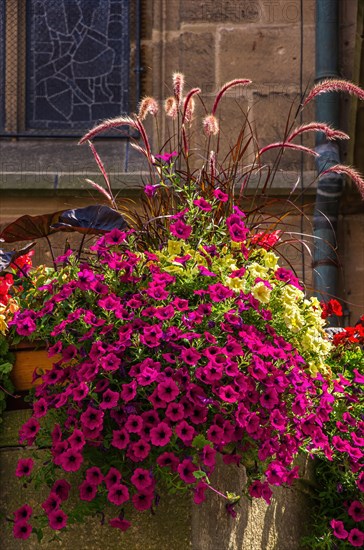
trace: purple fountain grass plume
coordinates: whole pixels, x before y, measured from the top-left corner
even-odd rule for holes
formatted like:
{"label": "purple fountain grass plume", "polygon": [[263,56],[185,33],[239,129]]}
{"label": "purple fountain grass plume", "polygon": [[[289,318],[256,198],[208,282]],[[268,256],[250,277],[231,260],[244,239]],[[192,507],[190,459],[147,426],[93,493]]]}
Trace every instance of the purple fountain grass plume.
{"label": "purple fountain grass plume", "polygon": [[216,96],[213,106],[212,111],[212,115],[215,115],[216,111],[216,110],[221,99],[228,89],[238,85],[243,85],[245,86],[251,84],[252,81],[248,79],[236,79],[226,83],[220,90]]}
{"label": "purple fountain grass plume", "polygon": [[178,105],[180,105],[182,101],[183,90],[184,86],[184,75],[178,72],[177,72],[172,75],[173,86],[173,91]]}
{"label": "purple fountain grass plume", "polygon": [[192,88],[188,93],[185,99],[184,100],[183,108],[182,125],[185,121],[190,122],[194,109],[194,101],[193,96],[202,92],[200,88]]}
{"label": "purple fountain grass plume", "polygon": [[259,150],[257,156],[261,156],[261,155],[269,150],[277,148],[281,148],[282,149],[287,148],[303,152],[317,157],[319,154],[315,151],[314,150],[307,147],[287,142],[277,142],[268,145]]}
{"label": "purple fountain grass plume", "polygon": [[344,80],[330,79],[326,79],[313,86],[302,105],[303,107],[313,99],[319,95],[325,93],[337,91],[341,91],[346,92],[355,96],[362,100],[364,99],[364,90],[352,83],[348,81]]}
{"label": "purple fountain grass plume", "polygon": [[151,152],[151,149],[148,136],[145,128],[141,120],[136,119],[138,120],[134,121],[136,122],[136,127],[139,131],[140,133],[145,146],[146,154],[147,158],[150,163],[153,163],[153,158],[154,158]]}
{"label": "purple fountain grass plume", "polygon": [[209,136],[213,135],[217,135],[219,131],[219,124],[217,118],[212,114],[206,116],[203,120],[203,127],[206,135]]}
{"label": "purple fountain grass plume", "polygon": [[172,118],[176,118],[178,113],[178,105],[176,99],[173,97],[167,97],[165,101],[164,107],[165,109],[166,115]]}
{"label": "purple fountain grass plume", "polygon": [[158,114],[159,108],[157,101],[154,98],[150,97],[145,97],[141,102],[139,106],[138,116],[139,120],[143,121],[146,117],[149,113],[150,114],[155,117]]}
{"label": "purple fountain grass plume", "polygon": [[361,174],[353,168],[345,165],[338,164],[328,168],[319,174],[319,178],[329,173],[335,173],[342,174],[346,175],[352,179],[357,186],[360,193],[364,200],[364,180]]}
{"label": "purple fountain grass plume", "polygon": [[216,174],[216,156],[215,152],[211,150],[210,152],[209,159],[209,168],[211,180],[213,182],[215,178]]}
{"label": "purple fountain grass plume", "polygon": [[335,130],[330,126],[324,123],[314,122],[310,123],[301,125],[292,131],[292,133],[288,136],[286,141],[290,142],[299,135],[310,131],[317,132],[321,132],[325,133],[327,140],[344,139],[350,139],[350,137],[345,133],[339,130]]}
{"label": "purple fountain grass plume", "polygon": [[[131,147],[143,155],[149,160],[149,158],[147,150],[138,144],[136,143],[131,142],[130,145]],[[152,155],[151,159],[153,164],[155,163],[155,159],[153,155]]]}
{"label": "purple fountain grass plume", "polygon": [[113,206],[116,210],[116,206],[114,203],[113,197],[109,195],[109,194],[103,187],[92,180],[86,178],[85,181],[93,187],[99,192],[105,196],[113,205]]}
{"label": "purple fountain grass plume", "polygon": [[108,119],[99,124],[92,129],[88,132],[80,139],[79,144],[81,144],[86,141],[90,140],[97,135],[109,129],[118,127],[124,125],[130,126],[137,129],[137,124],[135,120],[128,116],[117,117],[112,119]]}
{"label": "purple fountain grass plume", "polygon": [[105,182],[108,191],[107,192],[100,186],[91,180],[86,180],[94,187],[104,194],[109,200],[114,208],[117,209],[117,207],[111,188],[110,182],[103,163],[94,146],[90,140],[87,141],[93,154],[95,160],[100,170]]}

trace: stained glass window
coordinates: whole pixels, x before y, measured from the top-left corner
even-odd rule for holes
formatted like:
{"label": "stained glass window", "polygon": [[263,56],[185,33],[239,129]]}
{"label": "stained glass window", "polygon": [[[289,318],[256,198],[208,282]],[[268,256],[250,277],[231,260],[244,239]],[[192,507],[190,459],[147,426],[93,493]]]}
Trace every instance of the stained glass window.
{"label": "stained glass window", "polygon": [[26,127],[30,129],[45,129],[73,130],[88,128],[101,119],[115,116],[128,111],[129,69],[130,43],[129,32],[129,0],[29,0],[27,4],[27,84]]}

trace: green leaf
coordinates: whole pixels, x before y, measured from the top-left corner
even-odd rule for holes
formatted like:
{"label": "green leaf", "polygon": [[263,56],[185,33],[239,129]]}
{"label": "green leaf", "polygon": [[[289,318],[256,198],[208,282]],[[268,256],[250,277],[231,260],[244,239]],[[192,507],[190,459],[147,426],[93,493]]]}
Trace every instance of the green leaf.
{"label": "green leaf", "polygon": [[13,365],[9,362],[4,363],[0,364],[0,374],[6,374],[10,373],[13,367]]}
{"label": "green leaf", "polygon": [[194,477],[199,480],[200,479],[208,479],[206,472],[205,472],[201,470],[196,470],[198,471],[194,471],[193,474]]}
{"label": "green leaf", "polygon": [[197,450],[201,450],[207,445],[213,446],[212,442],[208,440],[201,434],[200,434],[196,436],[195,437],[192,442],[192,447],[196,448]]}

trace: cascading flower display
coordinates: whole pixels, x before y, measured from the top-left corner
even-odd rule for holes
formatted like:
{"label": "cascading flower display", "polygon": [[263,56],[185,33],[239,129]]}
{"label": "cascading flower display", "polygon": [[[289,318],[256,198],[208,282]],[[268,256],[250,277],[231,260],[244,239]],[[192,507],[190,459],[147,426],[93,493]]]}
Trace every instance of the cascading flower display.
{"label": "cascading flower display", "polygon": [[[219,453],[226,462],[246,465],[248,477],[245,494],[270,501],[273,486],[290,485],[300,472],[294,463],[301,446],[320,448],[328,457],[332,451],[321,428],[332,407],[325,359],[331,347],[324,335],[320,307],[315,299],[306,299],[294,275],[279,266],[278,258],[267,245],[254,244],[243,213],[237,208],[211,233],[200,213],[218,209],[224,196],[202,201],[197,195],[191,197],[190,206],[175,215],[166,245],[158,250],[140,251],[137,246],[137,236],[131,231],[114,230],[98,240],[85,261],[69,255],[65,266],[38,290],[36,306],[16,312],[12,324],[18,333],[48,337],[50,354],[59,356],[50,372],[37,374],[43,379],[36,389],[32,416],[21,429],[20,441],[29,445],[40,440],[50,442],[49,454],[53,464],[51,490],[43,508],[52,529],[62,530],[75,513],[67,504],[68,485],[64,486],[63,475],[76,473],[80,501],[90,504],[90,511],[103,510],[108,503],[123,511],[126,519],[130,508],[142,511],[154,508],[163,489],[184,489],[193,492],[195,502],[202,502]],[[31,519],[19,516],[14,525],[14,535],[24,538],[31,533]],[[50,428],[45,420],[49,410],[57,410],[58,423]],[[110,519],[110,524],[123,530],[130,526],[127,520],[121,526],[115,517]],[[292,331],[293,311],[303,324]],[[176,232],[173,227],[179,222],[189,231]],[[16,471],[24,472],[23,462]]]}

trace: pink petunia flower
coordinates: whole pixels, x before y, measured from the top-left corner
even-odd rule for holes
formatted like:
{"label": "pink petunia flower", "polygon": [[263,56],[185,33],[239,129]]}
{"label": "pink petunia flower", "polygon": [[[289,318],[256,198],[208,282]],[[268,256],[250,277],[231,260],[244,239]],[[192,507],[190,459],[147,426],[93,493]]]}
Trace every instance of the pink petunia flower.
{"label": "pink petunia flower", "polygon": [[356,528],[354,528],[350,530],[348,537],[348,542],[354,547],[363,547],[364,543],[364,532],[363,532]]}
{"label": "pink petunia flower", "polygon": [[128,521],[124,519],[120,519],[118,516],[118,518],[114,518],[109,520],[109,523],[111,527],[117,528],[121,530],[123,532],[127,530],[131,525],[132,524]]}
{"label": "pink petunia flower", "polygon": [[334,536],[339,539],[346,539],[348,535],[348,531],[346,531],[343,522],[339,520],[332,519],[330,522],[330,526],[332,527]]}
{"label": "pink petunia flower", "polygon": [[363,504],[359,501],[353,501],[349,507],[348,511],[348,515],[352,517],[354,521],[359,522],[364,520],[364,508]]}
{"label": "pink petunia flower", "polygon": [[34,461],[31,457],[26,459],[19,459],[17,465],[15,475],[18,477],[26,477],[30,476],[34,465]]}
{"label": "pink petunia flower", "polygon": [[197,468],[192,462],[190,459],[184,459],[179,465],[177,469],[178,473],[183,481],[188,484],[192,484],[196,482],[196,478],[194,477],[193,472],[197,470]]}
{"label": "pink petunia flower", "polygon": [[132,500],[134,506],[136,510],[143,511],[149,509],[150,509],[153,503],[154,496],[153,492],[140,491],[142,492],[137,493],[133,495]]}
{"label": "pink petunia flower", "polygon": [[32,526],[28,523],[25,521],[19,521],[14,523],[13,530],[13,534],[15,538],[25,540],[29,538],[32,532]]}
{"label": "pink petunia flower", "polygon": [[172,434],[172,430],[166,422],[160,422],[157,426],[152,428],[150,432],[151,443],[156,446],[164,446],[168,444],[171,438]]}
{"label": "pink petunia flower", "polygon": [[53,511],[48,515],[49,525],[53,530],[58,530],[62,529],[67,525],[67,521],[68,517],[67,516],[64,512],[63,510],[56,510],[54,511]]}
{"label": "pink petunia flower", "polygon": [[90,481],[84,480],[79,487],[79,495],[81,500],[87,501],[91,501],[96,497],[97,491],[97,485],[94,484],[89,482]]}
{"label": "pink petunia flower", "polygon": [[129,495],[128,487],[119,483],[116,483],[109,489],[107,497],[110,502],[118,506],[122,505],[125,502],[129,500],[130,496]]}
{"label": "pink petunia flower", "polygon": [[25,522],[31,518],[33,510],[31,509],[33,508],[26,504],[18,508],[14,513],[14,521],[17,523]]}
{"label": "pink petunia flower", "polygon": [[131,477],[131,481],[138,491],[144,491],[149,488],[152,487],[153,483],[153,479],[149,471],[145,469],[140,468],[136,468],[133,473]]}
{"label": "pink petunia flower", "polygon": [[181,220],[177,220],[175,223],[170,225],[170,231],[172,235],[178,238],[185,240],[189,238],[191,234],[192,230],[192,226],[187,225]]}

